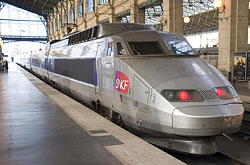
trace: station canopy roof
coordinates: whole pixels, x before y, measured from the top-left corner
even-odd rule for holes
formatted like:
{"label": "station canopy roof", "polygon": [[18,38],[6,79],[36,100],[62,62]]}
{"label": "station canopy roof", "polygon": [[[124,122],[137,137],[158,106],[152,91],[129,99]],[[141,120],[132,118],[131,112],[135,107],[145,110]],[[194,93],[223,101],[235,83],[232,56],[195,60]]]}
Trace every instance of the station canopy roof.
{"label": "station canopy roof", "polygon": [[1,3],[6,3],[14,6],[28,11],[43,16],[48,12],[56,5],[59,0],[0,0]]}
{"label": "station canopy roof", "polygon": [[[218,11],[214,8],[213,4],[213,0],[183,0],[183,16],[189,16],[190,18],[190,23],[186,24],[184,24],[184,33],[187,34],[200,32],[205,31],[215,30],[218,29]],[[1,9],[1,4],[6,3],[14,6],[37,14],[43,16],[47,15],[50,11],[52,11],[54,6],[60,1],[63,1],[61,0],[0,0],[0,11]],[[146,19],[145,23],[148,24],[156,24],[158,21],[159,15],[160,17],[163,13],[163,6],[162,1],[164,0],[156,0],[151,6],[147,7],[146,8]]]}

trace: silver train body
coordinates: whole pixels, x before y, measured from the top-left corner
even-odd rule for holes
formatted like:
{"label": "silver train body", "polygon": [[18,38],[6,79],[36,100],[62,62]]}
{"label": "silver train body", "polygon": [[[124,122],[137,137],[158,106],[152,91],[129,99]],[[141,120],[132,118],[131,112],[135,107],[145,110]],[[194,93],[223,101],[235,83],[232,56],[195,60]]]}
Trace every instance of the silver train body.
{"label": "silver train body", "polygon": [[150,25],[132,24],[118,24],[102,24],[67,37],[57,42],[48,44],[47,50],[34,53],[30,56],[22,59],[21,64],[36,74],[47,80],[59,88],[64,90],[87,103],[99,102],[104,107],[113,113],[119,114],[124,124],[132,130],[139,133],[142,138],[153,144],[179,151],[194,154],[211,154],[216,152],[215,137],[223,133],[228,134],[236,132],[240,129],[244,111],[241,100],[231,85],[223,75],[215,68],[194,54],[192,49],[184,37],[174,34],[165,32],[157,31]]}

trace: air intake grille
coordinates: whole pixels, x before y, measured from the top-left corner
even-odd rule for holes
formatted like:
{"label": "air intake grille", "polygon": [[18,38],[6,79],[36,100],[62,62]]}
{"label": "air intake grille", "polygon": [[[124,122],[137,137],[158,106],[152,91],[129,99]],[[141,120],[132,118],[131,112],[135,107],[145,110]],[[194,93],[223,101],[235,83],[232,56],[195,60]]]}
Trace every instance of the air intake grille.
{"label": "air intake grille", "polygon": [[214,91],[210,89],[206,90],[199,90],[203,97],[208,101],[215,101],[219,100]]}

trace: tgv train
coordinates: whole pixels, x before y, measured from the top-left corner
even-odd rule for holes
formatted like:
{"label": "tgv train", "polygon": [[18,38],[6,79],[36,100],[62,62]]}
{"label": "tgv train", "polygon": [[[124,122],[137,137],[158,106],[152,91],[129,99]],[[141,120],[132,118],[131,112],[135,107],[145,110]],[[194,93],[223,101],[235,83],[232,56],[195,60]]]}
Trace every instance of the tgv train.
{"label": "tgv train", "polygon": [[112,121],[119,123],[123,123],[126,127],[139,135],[144,139],[153,144],[163,147],[183,152],[194,154],[211,154],[216,152],[215,137],[219,135],[233,133],[239,130],[241,125],[244,110],[240,99],[234,89],[224,76],[215,68],[197,56],[189,44],[184,37],[174,34],[155,30],[152,25],[114,23],[116,24],[101,24],[78,33],[73,34],[58,41],[54,41],[48,44],[46,51],[40,51],[22,59],[21,64],[50,83],[58,88],[67,92],[86,103],[91,104],[103,114],[110,117]]}

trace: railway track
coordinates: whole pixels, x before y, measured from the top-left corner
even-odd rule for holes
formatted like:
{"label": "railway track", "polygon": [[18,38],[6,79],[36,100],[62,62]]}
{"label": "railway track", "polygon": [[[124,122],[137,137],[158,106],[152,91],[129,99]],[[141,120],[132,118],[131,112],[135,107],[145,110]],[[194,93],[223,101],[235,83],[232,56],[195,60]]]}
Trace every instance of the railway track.
{"label": "railway track", "polygon": [[[180,153],[172,152],[162,149],[164,151],[180,160],[189,165],[233,165],[243,165],[247,164],[230,156],[219,152],[215,154],[211,155],[203,156],[187,155]],[[242,139],[242,141],[250,140],[250,103],[243,103],[245,110],[242,126],[240,131],[234,134]]]}
{"label": "railway track", "polygon": [[244,165],[246,164],[240,161],[230,157],[222,153],[217,153],[212,155],[204,156],[203,156],[185,155],[180,153],[170,152],[167,151],[167,153],[175,157],[180,160],[189,165]]}
{"label": "railway track", "polygon": [[[176,158],[189,165],[247,165],[247,164],[241,161],[231,157],[230,156],[219,152],[215,154],[212,155],[200,156],[193,155],[180,153],[178,152],[173,152],[163,148],[157,147],[164,151]],[[244,103],[244,108],[248,110],[244,112],[244,120],[242,124],[242,127],[240,132],[235,133],[235,135],[240,137],[244,140],[250,140],[250,103]],[[63,91],[60,91],[67,95],[80,102],[86,106],[86,104],[85,103]]]}
{"label": "railway track", "polygon": [[245,110],[242,124],[241,130],[240,132],[250,136],[250,103],[245,103],[244,101],[243,105]]}

